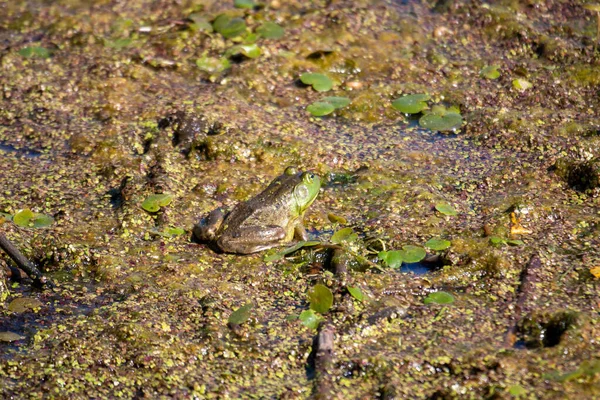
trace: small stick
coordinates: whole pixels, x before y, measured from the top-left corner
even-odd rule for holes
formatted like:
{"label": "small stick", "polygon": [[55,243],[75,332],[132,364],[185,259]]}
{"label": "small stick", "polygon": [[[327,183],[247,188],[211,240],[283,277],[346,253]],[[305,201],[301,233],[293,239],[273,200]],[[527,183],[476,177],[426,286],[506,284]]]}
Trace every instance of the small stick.
{"label": "small stick", "polygon": [[32,263],[9,241],[4,234],[0,232],[0,247],[17,265],[21,269],[33,280],[35,284],[42,287],[45,286],[51,288],[55,287],[52,281],[48,278],[44,277],[37,267]]}
{"label": "small stick", "polygon": [[320,326],[319,332],[315,338],[313,343],[314,361],[315,370],[316,374],[315,379],[315,389],[313,395],[313,399],[329,399],[333,397],[333,377],[330,371],[333,363],[334,343],[334,327],[328,323],[325,323]]}
{"label": "small stick", "polygon": [[512,347],[516,341],[517,337],[516,337],[519,319],[520,320],[525,309],[525,305],[527,301],[534,293],[536,289],[536,283],[540,281],[539,274],[543,267],[539,257],[537,254],[532,256],[528,263],[525,266],[521,274],[520,279],[521,282],[517,290],[515,309],[511,323],[505,337],[505,347]]}

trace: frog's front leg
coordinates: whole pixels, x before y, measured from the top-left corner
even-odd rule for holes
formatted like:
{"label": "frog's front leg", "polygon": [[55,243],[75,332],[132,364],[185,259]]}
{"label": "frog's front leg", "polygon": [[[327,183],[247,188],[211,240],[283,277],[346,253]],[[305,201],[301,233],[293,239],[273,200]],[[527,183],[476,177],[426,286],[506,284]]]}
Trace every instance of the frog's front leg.
{"label": "frog's front leg", "polygon": [[267,226],[246,226],[236,229],[231,232],[225,232],[217,241],[218,247],[225,252],[243,254],[248,254],[260,251],[274,247],[280,244],[286,235],[283,227],[272,225]]}
{"label": "frog's front leg", "polygon": [[307,232],[302,223],[299,223],[295,225],[294,230],[294,238],[300,241],[308,241],[309,237]]}
{"label": "frog's front leg", "polygon": [[222,224],[224,217],[224,215],[221,209],[215,209],[193,227],[193,233],[195,237],[201,241],[206,242],[214,241],[216,237],[216,233]]}

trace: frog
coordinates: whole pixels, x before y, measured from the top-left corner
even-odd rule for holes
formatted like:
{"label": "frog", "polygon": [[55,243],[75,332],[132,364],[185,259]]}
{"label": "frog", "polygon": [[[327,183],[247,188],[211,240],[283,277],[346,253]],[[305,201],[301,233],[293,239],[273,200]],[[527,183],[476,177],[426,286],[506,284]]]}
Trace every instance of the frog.
{"label": "frog", "polygon": [[197,223],[193,228],[193,235],[201,242],[212,244],[219,250],[226,253],[247,254],[255,253],[285,244],[295,240],[308,240],[308,235],[303,225],[303,219],[305,211],[315,200],[320,190],[321,180],[317,174],[309,171],[299,171],[294,167],[287,167],[283,174],[274,179],[261,193],[246,201],[238,203],[230,212],[226,213],[220,208],[215,209]]}

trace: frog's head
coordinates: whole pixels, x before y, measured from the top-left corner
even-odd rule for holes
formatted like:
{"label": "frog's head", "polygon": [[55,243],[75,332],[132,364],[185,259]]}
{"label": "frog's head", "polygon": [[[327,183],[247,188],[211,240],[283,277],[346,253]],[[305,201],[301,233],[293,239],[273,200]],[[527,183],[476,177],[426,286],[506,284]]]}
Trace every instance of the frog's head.
{"label": "frog's head", "polygon": [[320,177],[312,172],[297,172],[295,168],[289,166],[285,171],[286,175],[294,176],[296,183],[293,189],[293,201],[298,215],[302,215],[309,206],[313,203],[319,192],[321,184]]}

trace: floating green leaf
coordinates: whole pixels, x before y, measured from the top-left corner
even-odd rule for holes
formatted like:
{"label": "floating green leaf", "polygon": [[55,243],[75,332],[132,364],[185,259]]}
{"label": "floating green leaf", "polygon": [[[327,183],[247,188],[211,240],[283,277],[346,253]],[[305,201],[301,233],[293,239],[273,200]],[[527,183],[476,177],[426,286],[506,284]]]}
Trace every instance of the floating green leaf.
{"label": "floating green leaf", "polygon": [[492,245],[499,245],[506,244],[506,240],[500,237],[496,236],[492,236],[488,238],[490,239],[489,240]]}
{"label": "floating green leaf", "polygon": [[42,228],[50,226],[55,221],[52,217],[44,214],[32,212],[30,209],[23,209],[16,213],[13,217],[13,222],[17,225],[22,227],[35,228]]}
{"label": "floating green leaf", "polygon": [[355,241],[359,238],[357,234],[353,232],[352,228],[347,227],[339,230],[334,233],[331,238],[330,241],[335,244],[339,244],[343,242],[350,243]]}
{"label": "floating green leaf", "polygon": [[226,38],[232,38],[240,35],[246,31],[246,24],[244,19],[238,17],[232,18],[225,14],[221,14],[217,16],[213,23],[214,30],[222,35]]}
{"label": "floating green leaf", "polygon": [[406,263],[415,263],[420,261],[426,257],[426,251],[422,247],[411,245],[407,245],[402,248],[401,252],[402,261]]}
{"label": "floating green leaf", "polygon": [[42,307],[43,303],[38,300],[34,298],[26,297],[20,297],[11,301],[8,306],[8,310],[12,312],[19,313],[25,312],[31,310]]}
{"label": "floating green leaf", "polygon": [[159,211],[160,207],[166,206],[170,204],[173,198],[173,196],[169,194],[154,194],[147,197],[143,202],[141,206],[145,210],[149,212],[155,212]]}
{"label": "floating green leaf", "polygon": [[256,3],[252,0],[235,0],[234,3],[234,7],[238,8],[247,9],[253,9],[256,5]]}
{"label": "floating green leaf", "polygon": [[317,329],[319,325],[324,319],[323,317],[317,314],[311,309],[310,310],[306,310],[301,313],[299,317],[300,321],[307,327],[311,329]]}
{"label": "floating green leaf", "polygon": [[219,73],[229,68],[231,65],[229,61],[226,57],[216,58],[204,56],[204,57],[200,58],[196,60],[196,64],[198,67],[200,69],[211,74]]}
{"label": "floating green leaf", "polygon": [[413,94],[401,97],[397,99],[392,102],[392,107],[399,111],[409,114],[415,114],[420,112],[428,108],[426,101],[430,99],[430,96],[427,94]]}
{"label": "floating green leaf", "polygon": [[439,106],[435,108],[433,112],[423,115],[419,120],[419,124],[422,128],[429,129],[433,131],[453,131],[459,129],[463,123],[462,115],[456,112],[444,109],[446,108]]}
{"label": "floating green leaf", "polygon": [[307,85],[312,85],[313,89],[319,92],[325,92],[330,90],[333,86],[333,81],[327,76],[323,74],[319,73],[305,73],[301,75],[300,79],[303,83]]}
{"label": "floating green leaf", "polygon": [[447,203],[438,203],[435,205],[435,209],[442,214],[450,216],[454,216],[458,214],[456,210],[450,205]]}
{"label": "floating green leaf", "polygon": [[495,65],[491,66],[487,66],[481,69],[480,73],[480,77],[481,76],[488,79],[496,79],[500,76],[500,72],[498,70],[499,67]]}
{"label": "floating green leaf", "polygon": [[237,45],[232,47],[226,51],[225,56],[228,57],[233,55],[242,54],[247,57],[251,59],[258,58],[261,54],[261,49],[255,44],[247,44],[243,45]]}
{"label": "floating green leaf", "polygon": [[104,46],[109,48],[113,48],[118,50],[127,47],[132,44],[132,39],[130,38],[119,38],[112,40],[108,39],[104,39]]}
{"label": "floating green leaf", "polygon": [[213,32],[213,27],[204,14],[200,13],[193,13],[188,16],[189,20],[193,21],[191,29],[200,31]]}
{"label": "floating green leaf", "polygon": [[2,219],[10,221],[12,221],[13,217],[11,214],[0,212],[0,222],[2,222]]}
{"label": "floating green leaf", "polygon": [[333,305],[333,294],[329,288],[322,284],[317,284],[308,292],[308,296],[310,304],[310,308],[315,311],[322,314],[326,313]]}
{"label": "floating green leaf", "polygon": [[350,294],[357,300],[359,301],[363,301],[364,297],[364,295],[360,288],[359,287],[351,286],[347,286],[347,289]]}
{"label": "floating green leaf", "polygon": [[348,97],[329,96],[322,99],[319,101],[329,103],[334,106],[335,109],[338,109],[343,108],[349,105],[351,101]]}
{"label": "floating green leaf", "polygon": [[378,254],[378,258],[382,260],[385,264],[392,268],[399,268],[401,265],[403,260],[401,251],[393,250],[395,251],[380,251]]}
{"label": "floating green leaf", "polygon": [[25,47],[18,51],[20,55],[26,58],[41,58],[45,59],[49,58],[53,55],[50,50],[39,46],[28,46],[30,47]]}
{"label": "floating green leaf", "polygon": [[447,249],[451,244],[451,242],[447,240],[442,239],[432,238],[425,243],[425,246],[433,250],[434,250],[438,251]]}
{"label": "floating green leaf", "polygon": [[284,257],[285,255],[290,254],[304,247],[311,247],[317,245],[321,243],[320,241],[299,241],[294,245],[279,252],[274,253],[265,255],[264,260],[265,262],[269,262],[278,260]]}
{"label": "floating green leaf", "polygon": [[260,26],[256,29],[256,33],[260,36],[267,39],[279,39],[283,37],[286,31],[279,25],[271,21],[267,21]]}
{"label": "floating green leaf", "polygon": [[153,230],[151,230],[151,232],[157,235],[167,238],[169,238],[183,235],[186,231],[182,228],[174,227],[165,227],[163,231]]}
{"label": "floating green leaf", "polygon": [[332,113],[335,109],[335,108],[332,104],[325,102],[316,102],[307,106],[307,111],[314,116],[321,117],[319,116],[324,116]]}
{"label": "floating green leaf", "polygon": [[248,303],[234,311],[228,318],[228,323],[231,324],[239,325],[247,321],[251,315],[250,313],[254,306],[252,303]]}
{"label": "floating green leaf", "polygon": [[519,78],[512,81],[512,84],[514,88],[520,91],[524,91],[532,87],[533,85],[528,81],[524,79],[520,78]]}
{"label": "floating green leaf", "polygon": [[441,291],[437,291],[439,292],[430,293],[424,300],[424,304],[432,304],[430,303],[439,304],[450,304],[454,302],[454,297],[449,293]]}
{"label": "floating green leaf", "polygon": [[344,216],[334,214],[329,212],[327,216],[329,221],[333,223],[346,224],[347,222],[346,218],[342,217]]}
{"label": "floating green leaf", "polygon": [[7,331],[3,331],[5,332],[0,332],[0,342],[11,342],[19,340],[24,339],[24,337],[20,335],[13,332]]}
{"label": "floating green leaf", "polygon": [[527,394],[527,391],[520,385],[516,384],[509,387],[508,390],[509,394],[510,394],[515,397],[519,397],[523,396]]}

